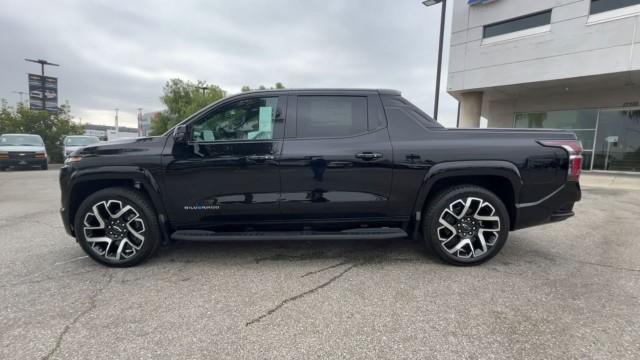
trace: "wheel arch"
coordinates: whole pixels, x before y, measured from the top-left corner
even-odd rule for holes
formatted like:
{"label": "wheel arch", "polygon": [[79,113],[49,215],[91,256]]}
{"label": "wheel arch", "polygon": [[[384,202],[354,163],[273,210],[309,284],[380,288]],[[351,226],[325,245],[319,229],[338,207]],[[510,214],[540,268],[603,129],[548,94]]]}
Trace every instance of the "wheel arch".
{"label": "wheel arch", "polygon": [[432,167],[425,176],[414,205],[412,214],[415,214],[414,223],[414,232],[420,230],[420,223],[426,207],[436,194],[449,187],[464,184],[477,185],[493,192],[503,201],[509,213],[510,223],[514,223],[516,212],[515,205],[518,201],[519,193],[523,183],[519,170],[514,164],[506,161],[457,161],[437,164]]}
{"label": "wheel arch", "polygon": [[118,166],[111,168],[103,168],[92,170],[80,170],[74,173],[70,181],[70,190],[68,194],[68,219],[70,224],[74,224],[74,220],[78,209],[83,200],[91,194],[103,189],[113,187],[121,187],[133,189],[140,192],[150,200],[151,205],[155,211],[159,221],[163,235],[168,239],[168,233],[165,208],[160,193],[160,189],[158,183],[155,178],[148,170],[135,167]]}

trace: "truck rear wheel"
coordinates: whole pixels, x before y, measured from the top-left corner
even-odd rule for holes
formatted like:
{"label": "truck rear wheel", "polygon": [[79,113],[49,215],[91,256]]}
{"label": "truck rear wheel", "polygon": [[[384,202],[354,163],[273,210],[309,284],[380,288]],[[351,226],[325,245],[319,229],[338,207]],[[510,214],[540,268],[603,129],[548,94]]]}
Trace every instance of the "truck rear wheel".
{"label": "truck rear wheel", "polygon": [[473,185],[462,185],[449,188],[439,193],[428,205],[423,222],[423,234],[428,247],[440,258],[450,264],[463,266],[478,265],[490,259],[497,254],[504,245],[507,239],[509,230],[509,214],[503,202],[492,192],[484,188]]}
{"label": "truck rear wheel", "polygon": [[156,214],[146,197],[137,191],[125,188],[108,188],[96,192],[85,199],[80,206],[75,217],[75,229],[77,239],[83,249],[90,257],[103,264],[115,267],[127,267],[136,265],[148,258],[156,251],[160,243],[160,232]]}

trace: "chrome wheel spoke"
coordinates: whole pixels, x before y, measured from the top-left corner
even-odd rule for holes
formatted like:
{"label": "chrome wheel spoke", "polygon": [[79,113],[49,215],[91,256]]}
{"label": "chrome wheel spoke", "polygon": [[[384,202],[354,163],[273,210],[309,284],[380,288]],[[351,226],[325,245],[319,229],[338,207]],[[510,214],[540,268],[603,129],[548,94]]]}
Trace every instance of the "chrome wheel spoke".
{"label": "chrome wheel spoke", "polygon": [[466,197],[468,198],[458,199],[449,204],[442,212],[439,219],[440,226],[437,230],[438,238],[443,249],[448,253],[458,258],[467,259],[478,257],[487,253],[496,243],[498,239],[500,228],[500,218],[496,213],[494,206],[490,203],[480,198],[474,197]]}

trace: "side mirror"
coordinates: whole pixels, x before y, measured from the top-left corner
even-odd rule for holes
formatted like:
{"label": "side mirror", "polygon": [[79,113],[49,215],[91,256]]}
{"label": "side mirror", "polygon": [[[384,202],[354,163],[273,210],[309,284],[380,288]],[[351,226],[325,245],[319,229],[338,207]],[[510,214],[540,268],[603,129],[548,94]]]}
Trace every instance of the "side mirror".
{"label": "side mirror", "polygon": [[187,125],[178,125],[175,129],[173,134],[174,142],[177,143],[186,143],[188,140],[188,134],[189,134]]}

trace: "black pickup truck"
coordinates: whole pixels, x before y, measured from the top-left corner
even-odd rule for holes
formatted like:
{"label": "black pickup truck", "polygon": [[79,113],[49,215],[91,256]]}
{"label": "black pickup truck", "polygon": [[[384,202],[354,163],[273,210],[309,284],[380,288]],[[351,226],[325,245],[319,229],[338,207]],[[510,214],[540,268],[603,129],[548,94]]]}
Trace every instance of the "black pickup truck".
{"label": "black pickup truck", "polygon": [[132,266],[151,256],[163,241],[367,239],[389,239],[411,237],[423,240],[440,259],[455,265],[475,265],[492,258],[504,245],[510,231],[565,219],[573,215],[573,204],[581,198],[579,180],[583,151],[574,133],[552,130],[485,129],[446,129],[401,96],[400,92],[389,90],[308,89],[251,92],[225,98],[195,113],[164,135],[87,146],[71,154],[59,174],[62,193],[61,216],[67,232],[75,237],[86,253],[99,262],[112,266]]}

